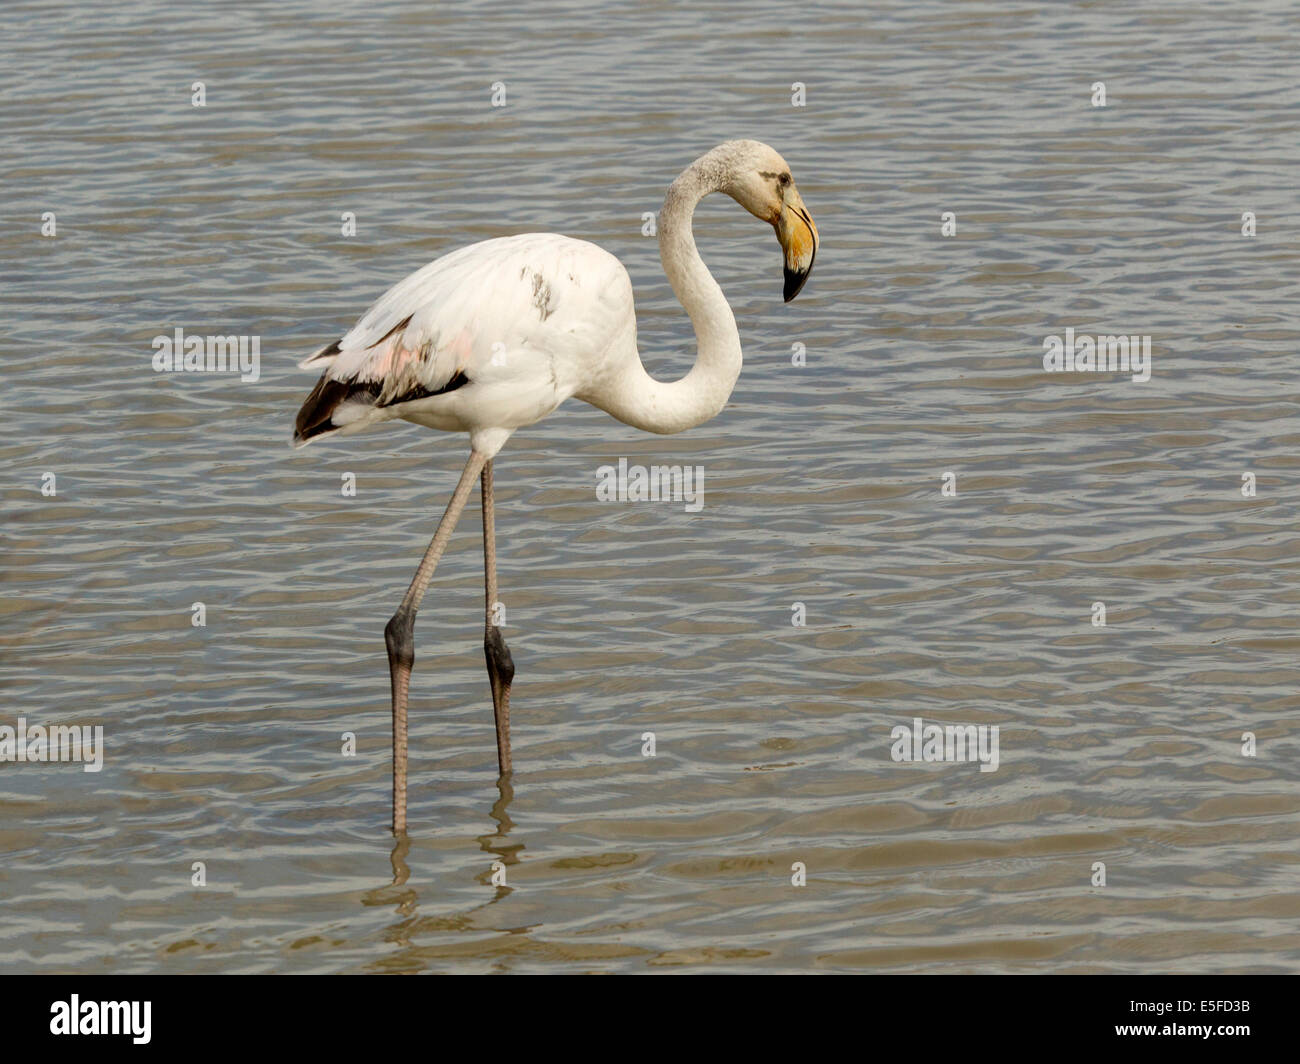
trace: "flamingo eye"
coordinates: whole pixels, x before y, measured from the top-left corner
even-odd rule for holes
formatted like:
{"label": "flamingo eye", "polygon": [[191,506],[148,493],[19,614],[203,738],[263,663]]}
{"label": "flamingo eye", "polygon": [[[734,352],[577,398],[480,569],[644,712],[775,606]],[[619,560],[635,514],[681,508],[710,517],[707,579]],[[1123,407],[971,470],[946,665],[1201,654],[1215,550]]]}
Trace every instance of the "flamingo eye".
{"label": "flamingo eye", "polygon": [[783,187],[788,186],[791,182],[791,176],[788,172],[784,172],[778,176],[778,183]]}

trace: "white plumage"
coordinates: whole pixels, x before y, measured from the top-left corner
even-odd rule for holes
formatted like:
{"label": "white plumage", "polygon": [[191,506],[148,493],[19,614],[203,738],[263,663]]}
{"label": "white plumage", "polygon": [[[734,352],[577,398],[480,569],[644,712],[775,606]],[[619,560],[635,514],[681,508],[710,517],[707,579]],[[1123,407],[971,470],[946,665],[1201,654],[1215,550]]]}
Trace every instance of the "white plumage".
{"label": "white plumage", "polygon": [[328,407],[329,426],[294,439],[297,446],[329,431],[353,432],[373,423],[398,417],[439,430],[499,435],[539,420],[602,373],[614,339],[635,331],[633,295],[627,272],[614,256],[590,243],[554,234],[526,234],[480,242],[450,253],[403,279],[382,295],[343,338],[303,361],[303,368],[325,367],[324,380],[352,386]]}

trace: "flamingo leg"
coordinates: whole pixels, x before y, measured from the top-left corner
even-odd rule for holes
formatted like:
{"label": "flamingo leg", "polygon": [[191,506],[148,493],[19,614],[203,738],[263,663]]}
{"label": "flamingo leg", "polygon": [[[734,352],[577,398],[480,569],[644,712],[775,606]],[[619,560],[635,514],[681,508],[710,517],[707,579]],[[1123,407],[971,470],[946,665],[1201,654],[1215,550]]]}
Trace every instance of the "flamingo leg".
{"label": "flamingo leg", "polygon": [[481,478],[484,550],[485,586],[485,655],[493,699],[496,731],[499,772],[503,776],[511,771],[511,754],[509,730],[509,702],[511,685],[515,671],[513,661],[494,617],[497,604],[497,583],[492,460],[488,460],[483,467]]}
{"label": "flamingo leg", "polygon": [[407,757],[407,714],[409,683],[414,657],[414,628],[415,616],[439,560],[444,552],[473,487],[473,483],[488,460],[480,453],[472,451],[442,518],[410,585],[397,610],[384,629],[389,660],[392,690],[393,740],[393,832],[402,833],[406,828]]}

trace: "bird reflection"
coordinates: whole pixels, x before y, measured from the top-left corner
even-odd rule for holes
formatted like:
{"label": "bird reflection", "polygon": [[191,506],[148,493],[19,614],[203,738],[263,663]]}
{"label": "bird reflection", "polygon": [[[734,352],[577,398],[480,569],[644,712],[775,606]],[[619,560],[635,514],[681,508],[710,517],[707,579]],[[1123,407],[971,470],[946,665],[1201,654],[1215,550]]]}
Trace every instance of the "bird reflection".
{"label": "bird reflection", "polygon": [[[520,863],[520,855],[526,846],[521,842],[509,842],[508,837],[516,825],[509,815],[509,807],[514,798],[511,773],[497,777],[497,794],[487,813],[495,825],[494,830],[476,837],[481,849],[492,858],[488,866],[474,878],[483,885],[497,887],[478,903],[456,914],[419,917],[418,890],[409,884],[411,872],[408,862],[412,840],[406,832],[399,833],[390,852],[392,882],[365,893],[363,904],[367,906],[393,906],[395,919],[384,935],[385,940],[399,949],[374,966],[375,970],[415,972],[425,969],[428,963],[418,942],[421,932],[444,932],[476,926],[473,916],[514,892],[505,880],[506,868]],[[512,929],[516,934],[526,929]]]}
{"label": "bird reflection", "polygon": [[490,868],[478,878],[486,885],[495,885],[497,889],[492,898],[484,904],[493,904],[513,892],[506,879],[506,868],[519,863],[519,853],[525,848],[522,843],[507,843],[506,839],[515,824],[508,814],[508,807],[514,796],[511,772],[500,774],[497,781],[498,797],[488,813],[496,823],[496,831],[477,837],[482,851],[496,856]]}

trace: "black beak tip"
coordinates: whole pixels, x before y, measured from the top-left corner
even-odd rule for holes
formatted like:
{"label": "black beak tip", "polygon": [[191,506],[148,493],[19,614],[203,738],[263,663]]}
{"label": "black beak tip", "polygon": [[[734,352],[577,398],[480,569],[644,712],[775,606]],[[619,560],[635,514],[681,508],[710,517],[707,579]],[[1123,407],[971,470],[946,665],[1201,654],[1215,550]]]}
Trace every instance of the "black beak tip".
{"label": "black beak tip", "polygon": [[788,303],[796,297],[806,282],[810,271],[799,272],[784,268],[784,302]]}

